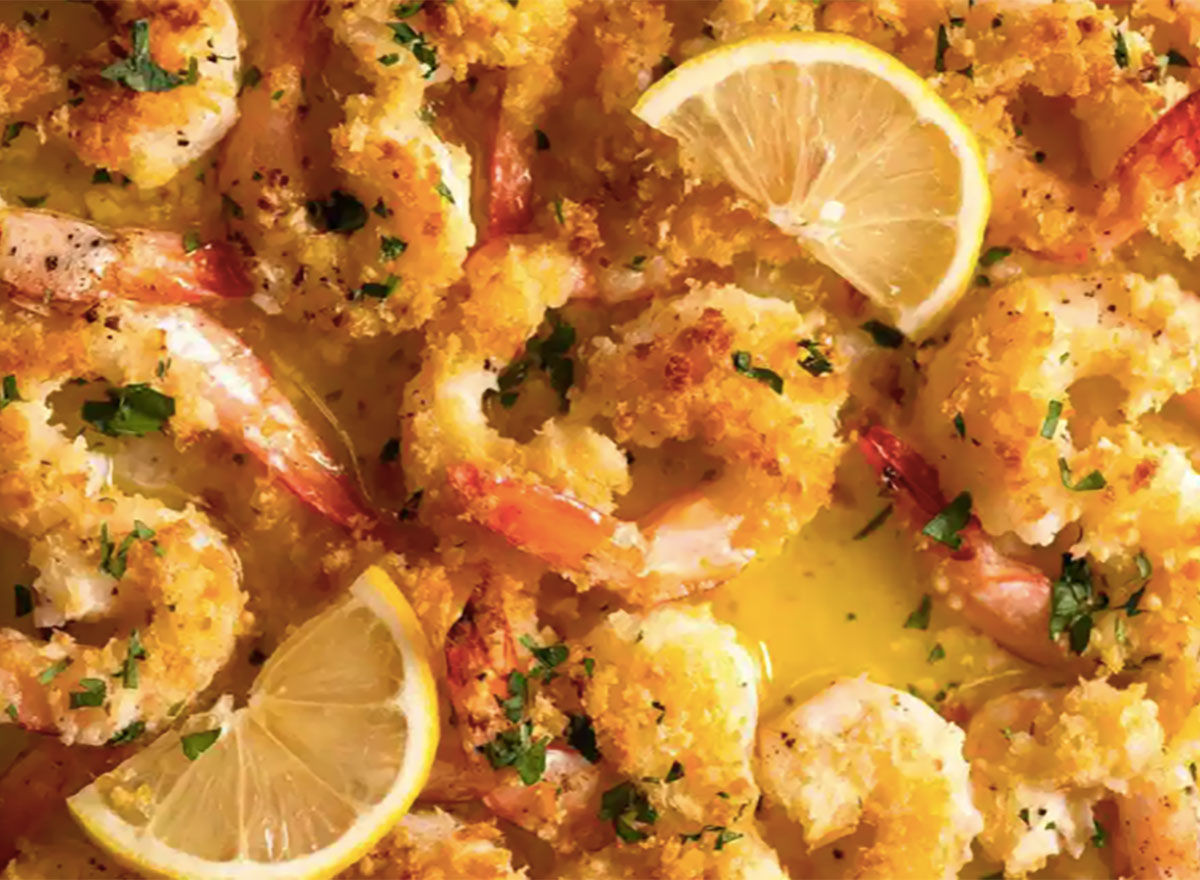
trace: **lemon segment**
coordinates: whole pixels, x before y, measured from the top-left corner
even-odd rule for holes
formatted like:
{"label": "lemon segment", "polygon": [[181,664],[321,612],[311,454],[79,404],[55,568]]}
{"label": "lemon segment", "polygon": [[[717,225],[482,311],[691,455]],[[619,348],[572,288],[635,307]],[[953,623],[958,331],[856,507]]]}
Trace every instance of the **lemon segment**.
{"label": "lemon segment", "polygon": [[990,209],[990,196],[984,162],[972,133],[921,77],[887,54],[859,40],[826,32],[750,38],[706,53],[683,63],[642,95],[633,112],[645,122],[680,142],[685,162],[701,172],[716,173],[762,207],[769,220],[802,241],[808,250],[891,314],[898,328],[911,338],[927,334],[961,296],[971,278]]}
{"label": "lemon segment", "polygon": [[201,878],[320,877],[332,875],[364,854],[408,809],[428,777],[438,739],[437,699],[425,638],[411,607],[384,571],[371,567],[358,578],[345,599],[311,620],[289,637],[266,663],[253,686],[246,707],[233,711],[231,698],[223,697],[210,712],[195,715],[68,800],[70,811],[91,837],[120,860],[146,874]]}

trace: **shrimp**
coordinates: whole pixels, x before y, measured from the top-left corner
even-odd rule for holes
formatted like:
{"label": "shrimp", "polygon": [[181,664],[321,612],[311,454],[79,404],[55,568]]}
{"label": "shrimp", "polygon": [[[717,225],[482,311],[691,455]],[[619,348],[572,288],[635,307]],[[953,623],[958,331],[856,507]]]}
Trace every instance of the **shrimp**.
{"label": "shrimp", "polygon": [[90,165],[120,171],[142,188],[162,186],[219,142],[236,121],[240,62],[239,30],[236,17],[228,0],[125,0],[97,5],[114,29],[114,34],[71,71],[72,97],[50,115],[50,128],[66,139],[82,161]]}
{"label": "shrimp", "polygon": [[484,822],[467,823],[437,808],[412,812],[403,817],[392,831],[368,854],[338,877],[346,878],[399,877],[470,877],[479,880],[521,880],[526,876],[523,870],[515,870],[512,864],[513,855],[506,847],[502,833],[494,825]]}
{"label": "shrimp", "polygon": [[[1018,656],[1039,664],[1060,665],[1067,660],[1062,644],[1050,638],[1052,580],[1040,569],[1001,553],[973,516],[959,532],[960,548],[941,554],[938,583],[960,603],[964,618]],[[948,506],[939,486],[937,473],[916,453],[887,430],[873,425],[860,437],[859,448],[888,488],[899,491],[900,504],[911,509],[912,518],[924,525]]]}
{"label": "shrimp", "polygon": [[1154,702],[1145,699],[1145,685],[1135,684],[1121,691],[1101,679],[1081,683],[1070,690],[1039,688],[1001,696],[986,704],[970,721],[966,744],[976,801],[987,820],[979,841],[988,855],[1004,862],[1007,875],[1019,876],[1042,867],[1048,858],[1063,851],[1076,858],[1097,832],[1096,805],[1103,800],[1113,799],[1119,819],[1118,834],[1133,877],[1192,877],[1200,870],[1200,806],[1191,777],[1177,747],[1164,750],[1165,739]]}
{"label": "shrimp", "polygon": [[664,605],[639,615],[616,611],[581,639],[581,651],[594,660],[593,674],[584,683],[582,705],[594,724],[599,751],[622,775],[636,782],[661,815],[652,833],[663,834],[662,825],[685,834],[705,825],[736,826],[753,810],[759,794],[751,765],[758,714],[759,669],[732,627],[715,621],[708,606],[684,607]]}
{"label": "shrimp", "polygon": [[971,857],[971,843],[985,825],[973,803],[968,763],[963,756],[963,733],[922,701],[906,693],[862,679],[842,679],[758,731],[762,783],[768,798],[782,805],[791,819],[802,824],[806,844],[811,848],[843,838],[864,823],[874,828],[873,843],[854,856],[848,876],[875,877],[954,878]]}
{"label": "shrimp", "polygon": [[[62,215],[44,211],[6,210],[0,213],[0,281],[12,288],[15,296],[61,307],[103,304],[115,310],[103,319],[135,326],[137,333],[162,333],[162,364],[186,368],[192,383],[188,397],[199,402],[196,417],[206,430],[215,428],[237,440],[302,500],[343,526],[367,525],[369,514],[319,438],[303,420],[253,352],[234,334],[201,312],[158,304],[215,302],[247,295],[245,280],[230,250],[220,243],[189,251],[174,233],[135,229],[108,230]],[[186,420],[172,422],[179,438],[187,441]],[[125,299],[149,303],[145,308],[120,306]]]}
{"label": "shrimp", "polygon": [[566,880],[611,880],[619,877],[632,878],[653,877],[657,880],[786,880],[790,876],[781,866],[778,855],[763,839],[753,824],[738,825],[737,832],[726,828],[708,828],[706,832],[655,837],[636,845],[626,844],[609,847],[568,864],[558,875]]}
{"label": "shrimp", "polygon": [[103,229],[87,222],[53,212],[6,208],[0,211],[0,281],[12,287],[17,294],[41,301],[49,298],[59,302],[90,303],[114,297],[155,302],[202,303],[246,296],[251,292],[234,255],[226,244],[218,242],[190,248],[178,234],[144,229]]}
{"label": "shrimp", "polygon": [[[788,303],[757,298],[731,287],[698,288],[682,298],[654,305],[610,339],[597,340],[586,356],[584,388],[570,397],[575,410],[565,419],[548,420],[531,443],[521,445],[488,427],[481,397],[497,387],[495,372],[536,327],[544,309],[560,306],[573,294],[581,270],[551,272],[546,249],[499,243],[476,254],[467,272],[473,288],[459,327],[472,315],[514,315],[499,329],[475,335],[465,328],[446,335],[406,393],[405,423],[410,437],[405,467],[413,489],[446,483],[465,514],[585,586],[603,583],[644,606],[729,579],[756,556],[776,550],[826,503],[841,449],[836,414],[847,393],[844,374],[833,366],[841,360],[818,315],[802,316]],[[655,447],[669,440],[694,441],[724,462],[724,472],[701,489],[679,495],[636,522],[614,517],[615,495],[629,491],[629,476],[618,445],[589,426],[607,419],[619,442]],[[521,284],[532,272],[538,285]]]}
{"label": "shrimp", "polygon": [[[470,158],[462,148],[442,141],[420,114],[427,72],[415,51],[428,60],[424,38],[415,36],[408,46],[397,46],[396,32],[387,26],[395,3],[324,4],[309,2],[298,10],[293,4],[275,4],[266,10],[268,37],[258,51],[262,80],[244,91],[245,114],[226,142],[218,168],[222,190],[236,208],[227,212],[228,234],[249,263],[256,287],[273,308],[309,322],[316,315],[356,336],[419,327],[431,317],[446,287],[461,277],[461,265],[476,236],[470,213]],[[352,95],[345,102],[344,122],[329,131],[313,132],[317,114],[309,114],[311,97],[306,91],[306,63],[313,64],[323,25],[351,51],[372,87],[371,93]],[[333,167],[328,175],[313,167],[305,138],[331,138]],[[412,33],[423,24],[424,12],[402,22]],[[319,178],[337,181],[329,193],[313,191]]]}
{"label": "shrimp", "polygon": [[[182,437],[213,425],[213,404],[193,394],[214,386],[203,360],[188,359],[186,349],[155,382],[156,364],[164,363],[170,349],[163,339],[177,328],[202,328],[184,307],[132,308],[122,305],[90,323],[7,312],[0,326],[0,372],[9,388],[0,415],[0,526],[29,542],[31,564],[40,571],[32,586],[38,602],[32,613],[38,627],[56,627],[69,620],[115,619],[119,632],[100,646],[84,644],[58,629],[46,641],[14,630],[0,630],[0,702],[7,706],[2,721],[57,735],[65,742],[93,745],[127,741],[158,728],[204,687],[228,660],[244,623],[240,562],[219,531],[204,514],[190,505],[176,511],[157,500],[126,493],[108,484],[103,459],[89,452],[82,438],[71,439],[52,423],[46,397],[72,377],[102,376],[151,400],[151,419],[166,419],[172,398],[149,388],[151,381],[180,400],[179,414],[171,417]],[[111,419],[118,420],[124,404],[114,403]]]}
{"label": "shrimp", "polygon": [[[532,832],[564,851],[601,844],[604,830],[596,820],[600,775],[592,760],[553,741],[564,735],[567,721],[545,689],[567,653],[562,644],[548,650],[561,656],[539,659],[541,678],[531,672],[531,651],[543,648],[543,635],[536,626],[534,598],[526,592],[527,574],[513,567],[488,562],[472,566],[479,582],[445,637],[446,686],[465,750],[472,760],[480,763],[482,754],[498,772],[479,794],[490,811]],[[520,767],[518,772],[502,769],[514,764],[505,753],[542,754],[539,768]]]}

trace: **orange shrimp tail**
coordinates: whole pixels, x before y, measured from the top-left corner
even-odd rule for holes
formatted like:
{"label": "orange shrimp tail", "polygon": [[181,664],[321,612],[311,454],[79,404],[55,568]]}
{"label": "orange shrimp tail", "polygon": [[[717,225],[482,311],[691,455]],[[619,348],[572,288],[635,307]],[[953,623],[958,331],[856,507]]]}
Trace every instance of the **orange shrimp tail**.
{"label": "orange shrimp tail", "polygon": [[471,518],[503,537],[513,545],[543,560],[556,569],[579,572],[589,558],[614,536],[616,521],[611,517],[571,497],[538,484],[531,484],[485,474],[472,464],[458,464],[447,469],[448,484],[464,505]]}
{"label": "orange shrimp tail", "polygon": [[902,490],[911,501],[926,515],[932,517],[942,510],[946,505],[945,497],[940,488],[936,471],[918,454],[905,443],[889,431],[879,426],[870,426],[859,439],[859,448],[873,469],[889,488]]}
{"label": "orange shrimp tail", "polygon": [[1160,189],[1170,188],[1190,178],[1200,167],[1200,91],[1196,91],[1176,104],[1154,123],[1152,127],[1124,154],[1117,167],[1117,174],[1121,179],[1133,181],[1140,179]]}
{"label": "orange shrimp tail", "polygon": [[493,140],[488,173],[489,178],[487,235],[489,239],[522,232],[529,226],[532,216],[532,176],[527,145],[530,132],[517,130],[505,110],[499,109],[497,116],[496,130]]}
{"label": "orange shrimp tail", "polygon": [[190,251],[182,239],[170,234],[145,231],[129,234],[129,255],[116,269],[116,294],[123,298],[153,303],[173,303],[196,304],[250,296],[252,287],[234,248],[226,242],[213,242]]}
{"label": "orange shrimp tail", "polygon": [[497,732],[508,726],[508,720],[500,710],[500,702],[510,696],[508,681],[511,673],[518,669],[516,647],[506,613],[503,597],[492,596],[487,585],[481,585],[474,592],[463,608],[462,615],[447,632],[445,649],[447,691],[457,719],[463,728],[464,744],[471,749],[492,739]]}

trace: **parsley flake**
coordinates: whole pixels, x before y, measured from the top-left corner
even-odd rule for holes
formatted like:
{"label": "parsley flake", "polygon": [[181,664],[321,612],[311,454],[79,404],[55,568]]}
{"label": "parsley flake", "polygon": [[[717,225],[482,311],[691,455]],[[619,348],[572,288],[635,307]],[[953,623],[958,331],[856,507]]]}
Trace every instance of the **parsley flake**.
{"label": "parsley flake", "polygon": [[395,259],[402,255],[408,247],[407,242],[400,238],[391,236],[381,235],[380,253],[382,260],[387,261]]}
{"label": "parsley flake", "polygon": [[121,679],[125,689],[137,689],[139,685],[139,673],[137,661],[146,658],[147,654],[139,636],[139,631],[135,628],[131,634],[128,643],[126,657],[118,674]]}
{"label": "parsley flake", "polygon": [[139,720],[132,723],[115,734],[108,740],[107,745],[118,745],[133,742],[145,732],[145,722]]}
{"label": "parsley flake", "polygon": [[9,123],[4,126],[3,133],[0,137],[0,146],[7,147],[15,140],[23,129],[29,125],[29,123],[19,121]]}
{"label": "parsley flake", "polygon": [[893,505],[889,503],[869,520],[866,525],[853,535],[852,540],[856,541],[865,539],[876,530],[889,518],[893,511]]}
{"label": "parsley flake", "polygon": [[941,511],[928,521],[922,530],[923,534],[955,550],[961,548],[962,540],[959,533],[970,521],[972,498],[969,492],[963,491]]}
{"label": "parsley flake", "polygon": [[1129,64],[1129,54],[1123,31],[1117,30],[1114,35],[1114,60],[1117,66],[1121,68],[1128,68]]}
{"label": "parsley flake", "polygon": [[148,19],[139,19],[131,23],[131,37],[132,49],[129,56],[105,67],[100,73],[103,78],[119,83],[134,91],[141,92],[162,92],[171,90],[196,79],[196,59],[190,59],[188,69],[178,74],[171,73],[160,66],[153,60],[150,50],[150,23]]}
{"label": "parsley flake", "polygon": [[1000,246],[991,246],[980,257],[978,261],[979,265],[986,267],[990,267],[996,263],[1012,254],[1012,248]]}
{"label": "parsley flake", "polygon": [[651,805],[645,793],[641,791],[631,782],[626,781],[602,793],[599,819],[610,820],[618,837],[626,843],[635,843],[646,839],[647,833],[635,827],[634,823],[645,825],[653,824],[658,818],[657,812]]}
{"label": "parsley flake", "polygon": [[106,683],[101,679],[86,677],[79,680],[79,684],[83,691],[69,692],[69,708],[74,709],[103,706],[107,693]]}
{"label": "parsley flake", "polygon": [[1071,481],[1071,470],[1065,458],[1059,458],[1058,462],[1060,472],[1060,476],[1063,486],[1072,491],[1080,492],[1089,491],[1094,491],[1102,489],[1107,485],[1105,478],[1098,470],[1094,470],[1082,478],[1072,486]]}
{"label": "parsley flake", "polygon": [[194,761],[202,754],[214,745],[221,735],[221,729],[217,728],[188,734],[181,737],[181,743],[182,751],[189,761]]}
{"label": "parsley flake", "polygon": [[1063,408],[1062,402],[1056,400],[1051,400],[1047,407],[1047,412],[1040,430],[1040,437],[1047,439],[1052,439],[1056,430]]}
{"label": "parsley flake", "polygon": [[685,771],[683,766],[679,760],[674,760],[664,779],[665,782],[670,783],[685,777]]}
{"label": "parsley flake", "polygon": [[565,738],[570,746],[580,753],[585,759],[594,764],[598,762],[602,757],[597,745],[596,734],[590,717],[585,714],[577,715],[568,713],[568,723],[564,733]]}
{"label": "parsley flake", "polygon": [[72,662],[68,657],[52,664],[41,672],[37,678],[38,682],[42,684],[47,684],[68,668]]}
{"label": "parsley flake", "polygon": [[1065,631],[1068,635],[1070,650],[1081,655],[1088,645],[1094,623],[1093,613],[1108,607],[1108,596],[1094,592],[1092,573],[1085,557],[1077,559],[1066,553],[1062,557],[1063,563],[1061,576],[1052,583],[1049,635],[1052,640],[1057,640]]}
{"label": "parsley flake", "polygon": [[520,639],[520,643],[530,651],[538,662],[531,672],[533,678],[541,677],[544,683],[548,683],[556,674],[553,670],[567,659],[569,651],[566,645],[561,643],[547,646],[539,646],[527,635],[523,635]]}
{"label": "parsley flake", "polygon": [[175,403],[173,398],[163,394],[143,382],[107,390],[108,401],[88,401],[83,404],[81,412],[82,418],[103,434],[110,436],[142,436],[153,431],[163,431],[168,420],[175,414]]}
{"label": "parsley flake", "polygon": [[924,594],[917,608],[909,614],[904,623],[903,628],[912,628],[922,630],[928,629],[930,621],[932,606],[932,599],[930,594]]}
{"label": "parsley flake", "polygon": [[797,344],[809,353],[805,358],[799,360],[798,364],[810,374],[815,377],[832,372],[833,367],[829,359],[820,349],[814,340],[802,340]]}
{"label": "parsley flake", "polygon": [[493,768],[513,767],[525,786],[533,785],[541,779],[545,769],[545,750],[550,740],[547,736],[534,741],[532,737],[532,721],[526,721],[513,729],[500,732],[492,741],[476,748],[486,757]]}
{"label": "parsley flake", "polygon": [[135,520],[133,530],[127,534],[118,547],[109,537],[107,523],[102,523],[100,532],[101,560],[99,567],[101,571],[119,580],[127,570],[128,554],[136,540],[151,540],[155,535],[155,531],[139,520]]}
{"label": "parsley flake", "polygon": [[950,47],[948,35],[945,25],[939,24],[937,33],[934,66],[936,72],[945,72],[946,68],[945,61],[945,53]]}
{"label": "parsley flake", "polygon": [[362,203],[351,194],[334,189],[326,200],[310,200],[306,206],[309,216],[318,227],[325,231],[341,233],[348,235],[361,228],[366,224],[367,218],[366,210]]}
{"label": "parsley flake", "polygon": [[733,352],[732,357],[732,364],[735,370],[739,373],[767,385],[777,394],[782,394],[783,388],[783,379],[779,374],[768,368],[751,366],[751,354],[745,350]]}
{"label": "parsley flake", "polygon": [[938,641],[930,651],[927,657],[927,662],[931,664],[936,662],[945,658],[946,654],[945,650],[942,644]]}
{"label": "parsley flake", "polygon": [[900,347],[905,340],[904,335],[897,329],[876,320],[869,320],[861,325],[861,328],[870,334],[875,344],[881,347],[894,349]]}

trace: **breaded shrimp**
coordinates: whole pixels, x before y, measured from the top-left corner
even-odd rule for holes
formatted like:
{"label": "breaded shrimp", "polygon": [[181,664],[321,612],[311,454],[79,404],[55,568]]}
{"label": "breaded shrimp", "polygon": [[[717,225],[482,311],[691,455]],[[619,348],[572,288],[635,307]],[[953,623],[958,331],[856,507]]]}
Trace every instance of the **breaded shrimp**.
{"label": "breaded shrimp", "polygon": [[971,857],[971,842],[983,828],[983,820],[973,804],[961,731],[915,696],[861,679],[843,679],[759,730],[758,740],[763,786],[768,797],[784,807],[789,817],[803,825],[804,838],[810,849],[840,839],[865,823],[875,830],[872,844],[852,856],[848,876],[890,878],[954,878]]}
{"label": "breaded shrimp", "polygon": [[691,833],[704,824],[732,826],[752,812],[759,793],[751,768],[758,709],[759,669],[730,626],[716,622],[707,606],[664,605],[642,614],[615,612],[582,639],[581,652],[594,659],[594,674],[584,682],[583,706],[593,722],[600,751],[619,773],[638,784],[662,815],[658,822]]}
{"label": "breaded shrimp", "polygon": [[[431,317],[445,287],[461,277],[461,265],[476,236],[470,213],[470,158],[460,147],[442,142],[420,115],[426,81],[412,46],[400,47],[387,23],[395,3],[277,4],[266,13],[267,37],[255,57],[263,79],[243,92],[244,116],[226,141],[219,170],[222,189],[235,208],[227,213],[229,236],[247,258],[257,287],[275,307],[306,321],[317,315],[355,335],[418,327]],[[315,52],[325,25],[353,52],[373,88],[345,100],[345,120],[330,132],[310,133],[306,76],[318,76]],[[332,138],[334,190],[320,192],[307,138]],[[411,29],[418,19],[399,22]]]}
{"label": "breaded shrimp", "polygon": [[9,117],[17,113],[30,103],[61,88],[62,82],[62,71],[47,62],[46,53],[30,32],[21,28],[0,24],[0,117]]}
{"label": "breaded shrimp", "polygon": [[503,836],[493,824],[481,822],[466,823],[440,810],[435,809],[415,811],[403,817],[393,830],[371,852],[338,876],[346,880],[377,877],[392,880],[446,880],[469,877],[473,880],[520,880],[526,876],[524,870],[515,870]]}
{"label": "breaded shrimp", "polygon": [[[917,398],[917,420],[928,436],[934,466],[947,484],[970,491],[983,528],[993,536],[1012,531],[1030,544],[1047,544],[1066,524],[1078,520],[1086,508],[1103,502],[1106,493],[1077,488],[1093,470],[1103,474],[1121,454],[1104,436],[1108,422],[1135,426],[1141,417],[1159,410],[1173,397],[1187,394],[1198,382],[1194,353],[1200,346],[1200,302],[1167,277],[1151,280],[1133,274],[1054,275],[1017,282],[991,294],[979,315],[954,327],[948,343],[933,354],[924,370],[926,385]],[[1071,392],[1090,381],[1105,381],[1119,388],[1123,398],[1116,412],[1085,422]],[[955,426],[960,418],[964,435]]]}
{"label": "breaded shrimp", "polygon": [[1006,873],[1018,877],[1041,867],[1050,856],[1063,851],[1077,857],[1095,833],[1094,808],[1100,800],[1114,798],[1121,824],[1123,847],[1136,877],[1191,877],[1200,869],[1198,804],[1193,781],[1178,754],[1164,750],[1164,737],[1154,702],[1144,699],[1145,687],[1137,684],[1120,691],[1103,680],[1092,680],[1068,690],[1033,689],[999,697],[984,706],[971,720],[966,743],[976,801],[987,820],[979,841],[989,856],[1004,861]]}
{"label": "breaded shrimp", "polygon": [[[597,339],[585,362],[585,376],[571,424],[608,420],[619,443],[655,447],[669,440],[692,441],[723,462],[723,471],[709,483],[669,500],[636,523],[614,517],[612,489],[605,493],[595,473],[523,474],[503,460],[467,459],[451,469],[451,480],[471,517],[584,585],[604,583],[638,604],[652,604],[719,583],[738,573],[752,558],[774,552],[825,506],[842,446],[836,417],[847,390],[840,354],[818,314],[803,316],[788,303],[752,296],[732,287],[697,288],[682,298],[656,303],[609,338]],[[568,459],[567,468],[583,466],[583,460]]]}
{"label": "breaded shrimp", "polygon": [[565,866],[558,876],[566,880],[606,880],[653,877],[657,880],[785,880],[789,876],[780,864],[778,855],[762,838],[752,824],[741,824],[736,832],[725,828],[710,828],[699,834],[657,836],[640,843],[608,847]]}
{"label": "breaded shrimp", "polygon": [[[149,389],[157,366],[169,356],[156,320],[177,321],[176,307],[164,307],[154,316],[123,309],[95,322],[37,319],[7,310],[0,335],[0,372],[9,388],[0,415],[0,526],[30,542],[30,562],[36,567],[34,620],[41,628],[79,619],[117,618],[119,633],[98,646],[86,645],[57,629],[47,641],[12,630],[0,630],[0,702],[8,707],[1,721],[56,734],[65,742],[93,744],[132,739],[145,730],[155,730],[206,685],[229,658],[243,624],[239,561],[221,533],[192,505],[175,511],[157,500],[128,494],[108,485],[104,459],[89,452],[82,438],[71,439],[53,423],[46,397],[71,377],[102,376],[138,394],[151,396],[161,419],[171,398]],[[173,418],[183,435],[213,425],[213,403],[194,397],[206,365],[184,357],[157,381],[164,390],[177,393],[181,411]]]}
{"label": "breaded shrimp", "polygon": [[219,142],[236,121],[240,62],[239,30],[234,12],[227,0],[124,0],[97,5],[114,29],[114,34],[69,73],[75,86],[70,99],[51,115],[51,127],[66,138],[79,157],[87,164],[121,172],[142,188],[161,186]]}

